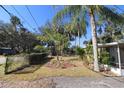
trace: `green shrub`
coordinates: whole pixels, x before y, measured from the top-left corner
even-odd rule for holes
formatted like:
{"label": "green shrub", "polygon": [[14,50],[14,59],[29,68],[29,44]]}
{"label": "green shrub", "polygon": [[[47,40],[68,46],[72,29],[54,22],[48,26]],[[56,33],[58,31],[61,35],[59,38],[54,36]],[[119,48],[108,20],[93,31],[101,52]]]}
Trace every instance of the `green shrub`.
{"label": "green shrub", "polygon": [[109,53],[110,52],[104,51],[101,53],[101,60],[100,60],[102,64],[106,64],[109,65],[110,58]]}
{"label": "green shrub", "polygon": [[79,55],[83,60],[83,58],[85,55],[85,50],[83,48],[77,47],[76,50],[76,54]]}
{"label": "green shrub", "polygon": [[43,60],[47,58],[48,54],[46,53],[33,53],[29,55],[29,63],[33,65],[36,64],[43,64],[44,61]]}
{"label": "green shrub", "polygon": [[93,46],[91,45],[87,45],[86,49],[85,47],[86,53],[87,54],[93,54]]}
{"label": "green shrub", "polygon": [[43,53],[48,52],[48,48],[45,47],[40,45],[38,45],[34,47],[34,52],[39,53]]}
{"label": "green shrub", "polygon": [[19,70],[23,70],[22,69],[31,65],[40,65],[45,63],[44,59],[45,61],[48,55],[47,53],[30,53],[32,54],[22,55],[16,55],[7,57],[7,61],[5,65],[5,74],[11,73]]}
{"label": "green shrub", "polygon": [[88,63],[86,64],[92,64],[93,62],[93,48],[92,44],[88,43],[85,49],[85,57],[84,61]]}

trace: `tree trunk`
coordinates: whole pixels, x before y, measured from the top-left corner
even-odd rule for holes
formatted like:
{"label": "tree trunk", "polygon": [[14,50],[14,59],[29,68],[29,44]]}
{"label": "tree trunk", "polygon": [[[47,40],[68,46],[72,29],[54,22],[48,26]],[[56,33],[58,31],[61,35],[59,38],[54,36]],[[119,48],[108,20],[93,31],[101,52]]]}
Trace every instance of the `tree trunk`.
{"label": "tree trunk", "polygon": [[56,46],[56,50],[57,58],[57,63],[56,67],[59,67],[60,65],[60,60],[59,55],[60,51],[59,53],[60,49],[60,46]]}
{"label": "tree trunk", "polygon": [[80,35],[79,37],[79,48],[80,46]]}
{"label": "tree trunk", "polygon": [[80,47],[80,34],[78,29],[78,36],[79,40],[78,38],[79,42],[78,47]]}
{"label": "tree trunk", "polygon": [[59,63],[59,56],[57,52],[57,60]]}
{"label": "tree trunk", "polygon": [[99,73],[99,69],[98,58],[98,51],[97,38],[96,28],[95,19],[94,13],[92,9],[90,7],[89,9],[90,17],[90,21],[92,33],[92,39],[93,49],[94,63],[94,71],[98,71]]}
{"label": "tree trunk", "polygon": [[61,59],[62,61],[63,53],[62,46],[63,48],[62,44],[60,47],[60,51]]}
{"label": "tree trunk", "polygon": [[8,74],[8,62],[7,64],[8,60],[8,56],[6,56],[6,60],[5,67],[4,74]]}
{"label": "tree trunk", "polygon": [[60,65],[60,61],[58,53],[57,54],[57,63],[56,67],[59,67]]}
{"label": "tree trunk", "polygon": [[13,24],[13,31],[16,32],[17,28],[16,30],[16,25]]}
{"label": "tree trunk", "polygon": [[75,48],[76,46],[76,35],[75,37]]}

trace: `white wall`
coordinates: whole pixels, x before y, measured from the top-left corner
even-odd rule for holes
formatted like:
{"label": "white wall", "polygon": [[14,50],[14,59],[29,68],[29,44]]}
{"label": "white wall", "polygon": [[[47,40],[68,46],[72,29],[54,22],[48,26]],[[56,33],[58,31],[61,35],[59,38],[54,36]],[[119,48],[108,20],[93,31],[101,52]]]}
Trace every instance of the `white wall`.
{"label": "white wall", "polygon": [[124,75],[124,69],[122,69],[122,73],[121,73],[123,77]]}
{"label": "white wall", "polygon": [[2,56],[1,58],[0,56],[0,64],[2,64],[6,62],[6,57]]}
{"label": "white wall", "polygon": [[111,72],[115,73],[117,76],[121,76],[121,70],[119,68],[111,67],[110,70],[111,68]]}

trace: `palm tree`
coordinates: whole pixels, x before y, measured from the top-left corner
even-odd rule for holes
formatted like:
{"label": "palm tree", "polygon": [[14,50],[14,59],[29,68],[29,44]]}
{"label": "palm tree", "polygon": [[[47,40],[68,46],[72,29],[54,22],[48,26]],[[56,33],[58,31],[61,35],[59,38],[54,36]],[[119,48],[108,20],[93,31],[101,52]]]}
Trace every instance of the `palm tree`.
{"label": "palm tree", "polygon": [[75,46],[77,46],[76,38],[78,35],[77,31],[78,33],[77,29],[74,29],[77,27],[74,28],[72,24],[73,23],[69,24],[71,23],[67,23],[67,25],[66,23],[64,27],[66,32],[67,33],[69,38],[70,38],[71,40],[72,36],[75,42]]}
{"label": "palm tree", "polygon": [[54,46],[56,53],[57,57],[58,65],[60,64],[60,59],[59,55],[63,56],[62,55],[64,47],[68,45],[69,37],[66,36],[66,34],[63,34],[63,29],[61,33],[60,27],[58,30],[58,27],[53,24],[51,24],[49,25],[44,26],[43,30],[42,31],[42,35],[38,36],[38,39],[43,41],[47,43],[51,43],[52,41],[52,46]]}
{"label": "palm tree", "polygon": [[[96,24],[96,16],[98,19],[100,15],[101,16],[106,20],[110,20],[114,22],[119,23],[119,22],[122,23],[124,19],[123,17],[118,14],[118,13],[114,11],[110,8],[106,6],[93,5],[91,6],[87,5],[89,6],[64,6],[64,8],[58,12],[55,16],[53,20],[54,20],[54,22],[58,21],[59,19],[62,20],[64,18],[70,18],[70,22],[73,22],[73,18],[78,17],[82,20],[81,23],[81,24],[84,30],[85,28],[86,30],[86,25],[88,22],[89,21],[87,17],[88,15],[90,18],[90,22],[89,22],[91,26],[92,38],[93,49],[94,63],[94,71],[99,71],[98,58],[97,43],[97,39]],[[86,31],[85,29],[84,31]]]}
{"label": "palm tree", "polygon": [[10,20],[13,26],[13,30],[16,31],[17,31],[16,26],[22,26],[20,19],[16,16],[11,16],[11,19]]}
{"label": "palm tree", "polygon": [[[70,23],[65,24],[65,30],[71,34],[73,37],[74,35],[75,41],[75,46],[77,46],[81,47],[80,46],[80,39],[83,34],[85,37],[86,33],[85,34],[86,30],[83,26],[82,28],[82,25],[80,25],[83,20],[76,16],[77,17],[74,17],[72,22]],[[76,44],[76,37],[78,37],[79,42],[78,43],[77,45]]]}

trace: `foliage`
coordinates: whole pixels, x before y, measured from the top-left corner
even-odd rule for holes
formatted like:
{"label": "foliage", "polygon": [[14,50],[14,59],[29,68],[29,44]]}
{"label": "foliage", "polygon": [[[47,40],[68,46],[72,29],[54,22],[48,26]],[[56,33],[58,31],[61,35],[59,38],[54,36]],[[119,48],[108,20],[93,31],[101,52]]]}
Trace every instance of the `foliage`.
{"label": "foliage", "polygon": [[46,63],[43,61],[47,58],[48,54],[46,53],[32,53],[30,54],[24,55],[20,55],[8,56],[7,59],[5,66],[5,74],[10,74],[8,73],[16,72],[22,70],[27,67],[31,65],[38,65],[39,64],[40,65]]}
{"label": "foliage", "polygon": [[44,60],[47,58],[48,54],[46,53],[33,53],[29,55],[29,64],[34,65],[39,64],[42,65],[40,64],[45,64]]}
{"label": "foliage", "polygon": [[17,52],[21,53],[22,52],[31,52],[33,50],[34,46],[40,44],[40,42],[36,39],[35,35],[27,30],[26,28],[22,27],[21,27],[16,31],[13,30],[13,26],[11,24],[0,22],[0,47],[5,47],[10,48],[16,51]]}
{"label": "foliage", "polygon": [[109,65],[110,61],[109,51],[108,53],[106,50],[102,51],[100,57],[101,55],[100,60],[102,64],[106,64]]}
{"label": "foliage", "polygon": [[56,51],[57,55],[61,54],[62,56],[62,53],[64,49],[64,48],[69,46],[69,38],[65,33],[64,29],[58,27],[52,24],[50,24],[46,26],[42,29],[42,34],[37,37],[38,39],[46,43],[47,44],[47,48],[48,46],[51,50],[51,52],[54,48],[55,50],[53,51]]}
{"label": "foliage", "polygon": [[85,50],[83,48],[77,47],[76,50],[76,54],[78,55],[83,59],[85,55]]}
{"label": "foliage", "polygon": [[21,25],[21,20],[16,16],[11,16],[10,22],[11,20],[11,22],[14,26],[19,25],[21,26],[22,24]]}
{"label": "foliage", "polygon": [[107,22],[106,23],[104,27],[101,27],[105,30],[104,31],[100,31],[103,33],[99,34],[98,41],[100,43],[104,43],[117,42],[121,39],[123,39],[123,36],[124,26],[120,24],[115,24]]}
{"label": "foliage", "polygon": [[33,50],[34,50],[34,52],[44,53],[48,52],[48,48],[45,47],[40,45],[36,45]]}
{"label": "foliage", "polygon": [[[105,20],[110,21],[110,20],[117,24],[117,23],[119,24],[121,23],[122,25],[124,21],[124,17],[123,17],[117,13],[118,12],[111,10],[113,9],[106,6],[92,5],[82,6],[80,5],[76,6],[70,5],[72,6],[64,6],[64,8],[59,11],[58,12],[55,16],[53,20],[55,21],[53,22],[58,21],[63,21],[63,19],[67,18],[71,19],[69,21],[70,23],[74,23],[72,22],[76,20],[73,20],[79,18],[77,19],[82,20],[81,23],[78,23],[84,27],[80,27],[85,30],[82,31],[86,32],[86,29],[87,25],[85,24],[89,23],[91,24],[92,37],[93,45],[94,61],[95,65],[94,63],[94,69],[95,71],[99,71],[98,60],[98,55],[97,50],[98,52],[97,43],[97,32],[96,30],[97,26],[96,28],[97,24],[96,26],[97,20],[95,19],[99,19],[99,16],[102,16],[102,19]],[[89,20],[86,19],[88,19],[87,16],[91,17],[90,18],[90,21],[91,22],[88,22]]]}
{"label": "foliage", "polygon": [[[96,26],[100,25],[98,26],[105,25],[103,24],[107,21],[111,22],[109,21],[116,23],[114,24],[118,24],[123,23],[123,19],[124,19],[121,14],[120,16],[115,9],[115,11],[113,11],[113,8],[110,8],[106,6],[93,5],[89,6],[84,5],[82,6],[80,5],[76,6],[73,5],[69,6],[64,6],[64,8],[57,13],[54,18],[53,21],[55,23],[59,21],[61,21],[65,24],[69,23],[69,25],[67,25],[69,29],[74,30],[75,27],[78,30],[76,31],[77,33],[79,28],[82,33],[82,35],[85,35],[86,33],[86,26],[87,28],[89,21],[88,23],[87,16],[90,14],[88,14],[90,9],[93,10],[94,16],[96,13],[96,18],[97,16],[95,23],[99,25]],[[67,18],[70,19],[70,20],[66,22],[66,21],[63,20]]]}
{"label": "foliage", "polygon": [[93,54],[93,50],[92,52],[93,48],[93,47],[90,43],[89,45],[87,45],[85,49],[87,55],[88,54]]}

